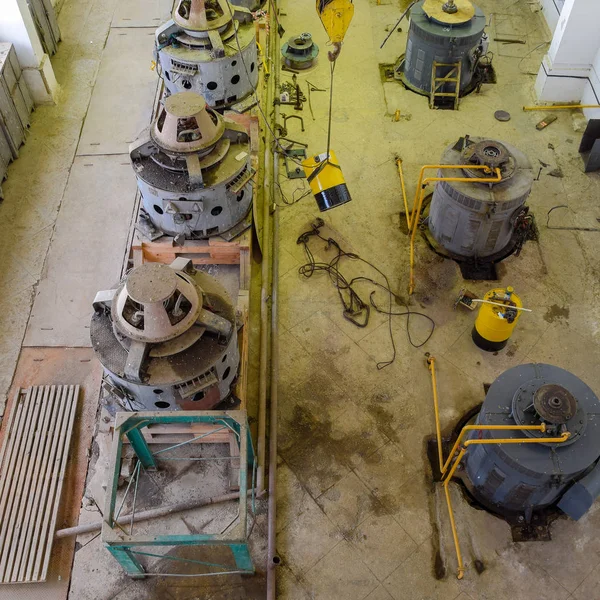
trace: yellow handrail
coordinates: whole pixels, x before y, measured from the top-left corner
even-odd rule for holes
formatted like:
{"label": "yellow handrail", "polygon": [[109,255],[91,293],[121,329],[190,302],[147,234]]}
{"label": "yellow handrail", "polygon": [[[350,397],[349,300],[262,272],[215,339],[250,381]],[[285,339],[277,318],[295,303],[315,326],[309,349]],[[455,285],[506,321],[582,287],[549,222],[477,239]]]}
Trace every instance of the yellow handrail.
{"label": "yellow handrail", "polygon": [[411,221],[409,211],[407,198],[405,185],[405,181],[402,166],[402,159],[397,156],[396,162],[398,173],[400,178],[402,194],[405,211],[405,214],[407,222],[408,230],[410,230],[411,226]]}
{"label": "yellow handrail", "polygon": [[[470,445],[495,444],[546,443],[564,443],[570,436],[569,432],[563,433],[560,437],[550,438],[528,438],[472,439],[465,441],[461,448],[460,444],[466,432],[471,431],[496,431],[500,430],[525,431],[535,431],[546,432],[546,424],[528,426],[496,425],[466,425],[462,429],[445,463],[443,457],[437,388],[437,383],[435,375],[435,357],[428,357],[427,364],[432,376],[432,380],[438,449],[439,463],[448,510],[453,539],[457,558],[457,577],[460,581],[464,576],[464,567],[449,488],[449,484]],[[460,447],[460,450],[456,459],[452,461]],[[451,463],[451,470],[447,472]]]}
{"label": "yellow handrail", "polygon": [[499,168],[494,169],[495,177],[474,178],[470,177],[431,177],[423,179],[425,170],[430,169],[479,169],[485,172],[492,172],[492,169],[484,165],[426,165],[421,168],[418,184],[415,193],[415,200],[413,204],[413,209],[409,224],[409,231],[411,235],[410,242],[410,266],[409,289],[409,295],[413,295],[414,289],[414,244],[423,202],[425,188],[429,183],[441,181],[454,182],[481,183],[498,183],[502,181],[501,172]]}
{"label": "yellow handrail", "polygon": [[600,104],[593,105],[589,105],[575,104],[573,105],[553,105],[527,106],[523,106],[523,111],[537,111],[546,110],[550,111],[555,110],[580,109],[589,109],[600,108]]}

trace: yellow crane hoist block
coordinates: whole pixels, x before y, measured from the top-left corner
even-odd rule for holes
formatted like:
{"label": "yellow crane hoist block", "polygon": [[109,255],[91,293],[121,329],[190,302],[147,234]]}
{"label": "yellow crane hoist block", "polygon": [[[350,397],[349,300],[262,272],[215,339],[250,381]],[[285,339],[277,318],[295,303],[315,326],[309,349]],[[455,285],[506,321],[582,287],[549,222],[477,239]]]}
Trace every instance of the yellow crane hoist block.
{"label": "yellow crane hoist block", "polygon": [[354,13],[354,5],[352,0],[316,0],[316,6],[317,12],[335,50],[329,52],[329,58],[332,62],[335,61],[340,52],[342,42],[352,20]]}
{"label": "yellow crane hoist block", "polygon": [[329,154],[325,153],[316,156],[310,157],[302,163],[307,179],[320,211],[323,212],[349,202],[351,197],[334,151],[332,149]]}

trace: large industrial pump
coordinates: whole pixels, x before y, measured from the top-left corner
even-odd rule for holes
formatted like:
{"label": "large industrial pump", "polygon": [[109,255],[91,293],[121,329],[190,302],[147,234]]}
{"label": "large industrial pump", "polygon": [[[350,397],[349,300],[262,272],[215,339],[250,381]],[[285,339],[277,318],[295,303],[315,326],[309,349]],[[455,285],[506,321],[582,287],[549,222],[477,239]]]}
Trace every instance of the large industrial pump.
{"label": "large industrial pump", "polygon": [[124,408],[131,410],[210,410],[231,395],[231,387],[237,375],[239,358],[235,309],[224,287],[211,276],[194,268],[190,260],[178,258],[169,265],[149,263],[136,267],[113,289],[99,292],[94,300],[90,334],[93,348],[105,371],[105,386]]}
{"label": "large industrial pump", "polygon": [[[440,161],[441,165],[466,165],[464,169],[439,169],[438,176],[443,179],[436,183],[429,211],[428,226],[430,242],[442,254],[458,263],[465,278],[474,279],[496,279],[495,265],[519,249],[527,238],[531,219],[525,204],[532,190],[534,175],[531,163],[525,154],[510,144],[490,139],[465,136],[446,149]],[[497,183],[478,183],[478,179],[487,178],[499,168],[502,180]],[[484,171],[480,166],[488,166],[489,172]],[[479,167],[470,170],[469,165]]]}
{"label": "large industrial pump", "polygon": [[244,127],[222,116],[208,106],[201,96],[192,92],[184,92],[168,97],[156,120],[130,147],[130,157],[137,179],[145,215],[152,222],[155,238],[164,233],[174,236],[181,235],[187,238],[197,239],[226,234],[244,221],[250,210],[252,199],[252,179],[254,172],[250,164],[250,142],[248,133]]}
{"label": "large industrial pump", "polygon": [[[513,525],[514,539],[549,539],[548,515],[557,509],[576,520],[580,519],[590,508],[600,491],[600,400],[584,382],[568,371],[546,364],[525,364],[510,369],[497,378],[491,386],[475,419],[475,425],[530,426],[544,425],[543,430],[476,430],[469,434],[471,438],[486,439],[537,438],[540,443],[517,443],[481,444],[470,446],[465,456],[465,468],[455,474],[463,481],[470,494],[482,505],[491,511],[504,517]],[[544,438],[555,439],[567,433],[569,438],[561,443],[544,443]]]}
{"label": "large industrial pump", "polygon": [[473,90],[478,82],[477,71],[481,60],[488,50],[488,39],[485,33],[486,19],[483,11],[467,0],[418,0],[410,10],[410,25],[405,56],[401,56],[395,70],[395,76],[400,79],[405,86],[415,92],[429,96],[433,86],[438,94],[445,94],[450,97],[456,94],[456,80],[458,79],[459,97]]}
{"label": "large industrial pump", "polygon": [[258,52],[252,15],[248,8],[241,6],[234,6],[227,0],[179,0],[172,14],[172,19],[158,28],[156,32],[156,48],[157,62],[168,94],[191,90],[202,95],[211,107],[221,109],[240,102],[254,91],[258,82]]}

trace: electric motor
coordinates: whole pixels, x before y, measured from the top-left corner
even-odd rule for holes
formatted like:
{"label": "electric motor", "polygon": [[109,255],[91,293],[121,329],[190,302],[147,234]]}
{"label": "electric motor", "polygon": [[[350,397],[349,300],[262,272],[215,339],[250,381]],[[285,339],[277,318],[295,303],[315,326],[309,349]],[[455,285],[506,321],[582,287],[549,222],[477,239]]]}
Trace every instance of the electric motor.
{"label": "electric motor", "polygon": [[245,128],[223,117],[208,107],[202,97],[192,92],[184,92],[168,97],[156,120],[130,147],[130,158],[136,175],[144,209],[154,226],[164,233],[197,239],[225,233],[243,220],[249,212],[252,199],[252,177],[254,172],[250,165],[250,140]]}
{"label": "electric motor", "polygon": [[[485,15],[479,8],[464,0],[456,3],[460,10],[453,13],[445,13],[444,8],[445,0],[420,0],[410,10],[410,25],[405,57],[402,66],[402,79],[407,86],[417,92],[429,95],[434,77],[440,79],[447,77],[455,78],[459,75],[455,69],[455,65],[460,65],[460,83],[459,88],[461,96],[467,91],[472,82],[474,73],[480,57],[485,53],[487,44],[484,30],[486,23]],[[455,91],[455,83],[437,81],[435,91],[449,93]],[[436,68],[435,63],[441,65]]]}
{"label": "electric motor", "polygon": [[[471,438],[490,440],[505,438],[517,438],[540,439],[541,443],[501,444],[481,444],[469,446],[466,456],[466,475],[463,479],[474,496],[490,509],[504,515],[519,513],[528,521],[533,512],[557,503],[560,509],[576,519],[583,515],[600,491],[600,473],[597,466],[600,455],[600,400],[586,384],[570,372],[548,364],[525,364],[510,369],[501,375],[490,387],[476,421],[480,425],[526,426],[543,424],[546,430],[490,430],[472,432]],[[564,443],[545,443],[542,439],[559,437],[567,431],[570,435]]]}
{"label": "electric motor", "polygon": [[281,51],[286,66],[292,69],[299,70],[307,69],[313,66],[317,58],[319,52],[319,48],[314,42],[310,33],[303,33],[298,36],[293,36],[282,46]]}
{"label": "electric motor", "polygon": [[127,410],[152,410],[211,409],[229,396],[239,365],[235,308],[223,286],[207,274],[194,268],[190,260],[178,258],[170,265],[149,263],[136,267],[113,289],[97,292],[90,329],[92,346],[105,371],[107,387]]}
{"label": "electric motor", "polygon": [[[446,149],[441,159],[442,165],[468,165],[463,169],[440,169],[437,176],[444,179],[436,183],[429,212],[428,225],[433,238],[452,258],[497,261],[509,255],[517,245],[516,225],[531,191],[534,179],[533,170],[529,159],[518,149],[507,143],[483,138],[466,136]],[[477,179],[493,179],[496,168],[500,170],[502,180],[498,183],[479,183]],[[489,171],[468,168],[469,165],[489,167]],[[466,178],[472,181],[451,181],[457,178]]]}
{"label": "electric motor", "polygon": [[170,20],[156,30],[156,53],[165,87],[169,94],[185,91],[194,91],[202,95],[211,107],[220,109],[240,102],[255,90],[258,82],[258,52],[252,15],[246,7],[232,6],[228,0],[179,0]]}

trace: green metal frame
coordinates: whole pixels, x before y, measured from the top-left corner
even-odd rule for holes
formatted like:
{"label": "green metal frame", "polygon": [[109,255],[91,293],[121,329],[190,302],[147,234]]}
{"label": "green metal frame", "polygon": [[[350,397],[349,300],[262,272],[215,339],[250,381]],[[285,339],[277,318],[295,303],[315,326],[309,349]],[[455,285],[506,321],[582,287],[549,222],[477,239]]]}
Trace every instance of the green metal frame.
{"label": "green metal frame", "polygon": [[[247,513],[248,469],[243,466],[248,465],[252,474],[255,463],[255,457],[245,411],[163,411],[155,412],[120,413],[116,415],[111,457],[112,473],[106,492],[106,503],[102,531],[102,541],[128,575],[134,578],[141,578],[154,573],[147,573],[135,555],[156,557],[196,564],[221,570],[195,574],[195,576],[205,576],[238,573],[251,574],[255,572],[247,544]],[[239,446],[239,491],[240,495],[239,516],[239,526],[233,529],[231,533],[209,534],[135,536],[116,522],[122,507],[116,511],[117,487],[120,474],[124,435],[128,439],[139,461],[129,486],[135,480],[135,494],[140,468],[147,470],[156,470],[160,455],[170,450],[201,439],[213,432],[209,432],[168,448],[152,452],[141,430],[151,424],[201,423],[215,425],[214,433],[228,427],[234,434]],[[203,546],[230,547],[237,569],[232,571],[229,566],[140,551],[139,547],[161,547],[166,546]],[[236,529],[242,532],[241,536],[235,534]],[[164,572],[156,575],[165,576]]]}

